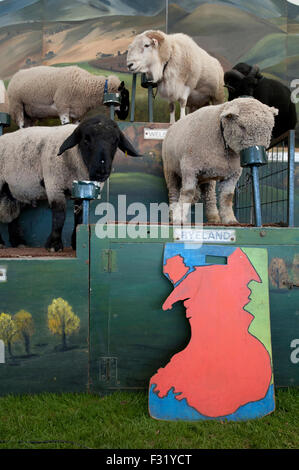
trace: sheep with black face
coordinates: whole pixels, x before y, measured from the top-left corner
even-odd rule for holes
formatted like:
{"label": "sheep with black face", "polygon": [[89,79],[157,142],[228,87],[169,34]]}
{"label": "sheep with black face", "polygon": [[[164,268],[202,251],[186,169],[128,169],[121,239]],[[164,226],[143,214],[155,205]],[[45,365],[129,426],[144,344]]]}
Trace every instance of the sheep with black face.
{"label": "sheep with black face", "polygon": [[277,108],[279,112],[275,119],[275,124],[273,130],[273,137],[277,138],[289,130],[295,129],[297,121],[296,108],[295,104],[291,101],[291,91],[280,81],[268,78],[262,75],[258,66],[244,63],[238,63],[230,70],[224,74],[225,85],[228,89],[229,101],[231,101],[242,96],[250,96],[269,106]]}
{"label": "sheep with black face", "polygon": [[[118,148],[132,156],[138,156],[137,152],[114,121],[104,116],[97,116],[82,122],[78,125],[70,124],[64,126],[46,127],[33,127],[6,134],[0,137],[0,222],[8,223],[9,239],[12,246],[24,245],[17,220],[23,204],[34,204],[40,200],[47,200],[52,210],[52,231],[46,243],[46,248],[52,251],[63,250],[61,236],[66,214],[66,195],[71,193],[73,180],[91,180],[104,183],[110,175],[115,154]],[[75,226],[71,245],[75,245]],[[5,245],[0,235],[0,248]],[[75,225],[80,222],[77,218]]]}

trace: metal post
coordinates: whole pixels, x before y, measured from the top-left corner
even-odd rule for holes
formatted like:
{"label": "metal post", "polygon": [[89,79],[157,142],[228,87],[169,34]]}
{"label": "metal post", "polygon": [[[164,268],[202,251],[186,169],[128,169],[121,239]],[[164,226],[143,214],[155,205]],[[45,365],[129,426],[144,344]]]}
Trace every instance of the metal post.
{"label": "metal post", "polygon": [[133,74],[132,83],[132,93],[131,106],[130,121],[133,122],[134,122],[135,112],[135,106],[136,92],[136,88],[137,74]]}
{"label": "metal post", "polygon": [[153,122],[153,89],[152,85],[149,85],[148,90],[148,116],[149,122]]}
{"label": "metal post", "polygon": [[115,108],[113,104],[111,104],[110,107],[110,119],[113,120],[114,120],[115,114]]}
{"label": "metal post", "polygon": [[259,175],[258,166],[252,166],[251,169],[252,178],[253,194],[254,206],[255,218],[255,224],[258,228],[262,226],[261,205],[260,194],[259,179]]}
{"label": "metal post", "polygon": [[88,225],[89,223],[89,200],[85,199],[83,199],[83,209],[82,222],[84,225]]}
{"label": "metal post", "polygon": [[295,167],[294,169],[295,163],[295,130],[290,130],[288,138],[288,227],[294,227],[294,181]]}

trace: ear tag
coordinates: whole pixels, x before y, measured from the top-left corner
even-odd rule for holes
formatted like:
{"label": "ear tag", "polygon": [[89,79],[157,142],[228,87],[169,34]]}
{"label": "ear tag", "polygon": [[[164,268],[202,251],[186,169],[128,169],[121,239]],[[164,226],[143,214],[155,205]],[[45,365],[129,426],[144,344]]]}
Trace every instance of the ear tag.
{"label": "ear tag", "polygon": [[125,151],[125,156],[128,157],[127,151]]}

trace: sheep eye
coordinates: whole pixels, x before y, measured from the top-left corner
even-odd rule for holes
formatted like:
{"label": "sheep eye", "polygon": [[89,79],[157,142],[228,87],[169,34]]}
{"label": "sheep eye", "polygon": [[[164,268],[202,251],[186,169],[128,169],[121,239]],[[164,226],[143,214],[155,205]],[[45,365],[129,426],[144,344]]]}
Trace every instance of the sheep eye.
{"label": "sheep eye", "polygon": [[144,47],[146,48],[150,47],[150,44],[145,44]]}

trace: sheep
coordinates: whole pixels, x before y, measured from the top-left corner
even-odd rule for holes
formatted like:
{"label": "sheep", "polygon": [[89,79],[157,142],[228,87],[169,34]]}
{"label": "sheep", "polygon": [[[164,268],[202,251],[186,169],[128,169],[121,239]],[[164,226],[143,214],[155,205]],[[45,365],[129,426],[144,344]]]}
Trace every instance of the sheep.
{"label": "sheep", "polygon": [[40,118],[59,117],[62,124],[70,123],[72,119],[78,121],[89,111],[102,103],[106,84],[108,93],[120,93],[121,97],[120,109],[116,109],[116,113],[119,119],[126,119],[129,111],[129,92],[125,87],[124,82],[119,80],[116,76],[112,75],[108,77],[93,75],[77,66],[56,67],[48,66],[37,66],[29,69],[20,69],[11,79],[7,89],[10,113],[12,118],[20,128],[27,127],[33,124],[33,120]]}
{"label": "sheep", "polygon": [[[45,247],[51,251],[59,251],[63,249],[61,236],[66,214],[66,197],[71,194],[73,180],[92,180],[103,184],[110,175],[114,156],[118,148],[132,156],[140,156],[115,122],[105,116],[100,115],[83,121],[79,125],[73,124],[63,126],[41,127],[43,126],[32,127],[5,134],[0,137],[0,222],[8,223],[9,241],[13,247],[25,244],[18,225],[18,220],[23,204],[35,204],[40,200],[47,200],[52,210],[52,231],[46,242]],[[76,225],[81,222],[79,215],[75,220],[75,226],[72,237],[72,245],[75,249]],[[0,235],[0,244],[3,249],[4,243]]]}
{"label": "sheep", "polygon": [[252,96],[266,105],[275,107],[279,110],[279,114],[275,117],[275,123],[273,131],[273,138],[277,138],[289,130],[295,128],[297,123],[296,106],[291,100],[291,91],[283,84],[277,80],[267,78],[262,75],[257,65],[252,66],[245,63],[239,63],[224,74],[225,85],[228,89],[228,99],[232,100],[241,96]]}
{"label": "sheep", "polygon": [[[239,152],[243,149],[256,145],[268,147],[271,140],[271,134],[277,109],[269,107],[252,98],[241,98],[219,105],[204,107],[190,114],[173,124],[168,130],[162,145],[163,170],[168,190],[171,217],[173,224],[178,225],[187,221],[188,205],[198,200],[198,186],[202,193],[208,223],[215,224],[220,223],[232,225],[237,223],[233,210],[233,201],[234,189],[242,171],[240,164]],[[216,180],[219,184],[219,212],[216,203]]]}
{"label": "sheep", "polygon": [[193,39],[182,33],[168,35],[159,30],[148,30],[136,36],[132,43],[128,46],[127,61],[127,67],[131,73],[145,73],[148,79],[156,83],[159,95],[169,101],[170,117],[170,123],[175,122],[175,102],[178,101],[180,105],[180,118],[185,117],[187,105],[191,111],[210,104],[219,104],[224,102],[224,72],[219,61],[197,45]]}

